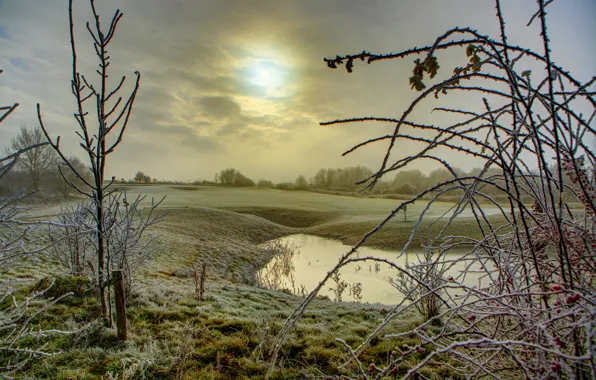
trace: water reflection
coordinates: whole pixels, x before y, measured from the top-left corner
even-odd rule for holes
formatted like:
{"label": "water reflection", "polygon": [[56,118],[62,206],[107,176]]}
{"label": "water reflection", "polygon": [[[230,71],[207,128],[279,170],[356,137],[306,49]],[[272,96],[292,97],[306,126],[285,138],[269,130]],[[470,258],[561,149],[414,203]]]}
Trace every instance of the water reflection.
{"label": "water reflection", "polygon": [[[273,280],[280,289],[288,289],[298,294],[311,291],[337,263],[340,257],[352,248],[338,241],[305,234],[297,234],[274,240],[266,244],[288,245],[298,251],[291,254],[293,267],[291,275],[284,278],[277,278]],[[337,284],[345,288],[342,294],[342,300],[347,301],[359,300],[366,302],[392,304],[400,301],[404,298],[391,283],[391,278],[395,279],[400,271],[384,263],[366,262],[348,264],[340,270],[340,277],[328,281],[319,293],[333,299],[337,298]],[[364,247],[359,249],[358,253],[359,257],[373,256],[390,260],[402,267],[419,261],[418,257],[414,251],[398,258],[399,252]],[[443,276],[458,278],[466,266],[466,262],[458,262],[447,271]],[[478,272],[467,276],[465,282],[469,286],[482,286],[485,281]],[[272,260],[261,273],[261,278],[266,277],[267,272],[279,272],[273,265],[280,265],[278,260]],[[447,255],[446,260],[458,260],[463,253],[454,252]],[[479,269],[477,262],[472,269]]]}

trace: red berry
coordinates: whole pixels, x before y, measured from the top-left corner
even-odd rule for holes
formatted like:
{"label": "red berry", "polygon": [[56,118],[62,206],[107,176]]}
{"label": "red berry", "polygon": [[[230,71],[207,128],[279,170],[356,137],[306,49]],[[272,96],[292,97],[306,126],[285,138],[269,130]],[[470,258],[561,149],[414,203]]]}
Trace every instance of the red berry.
{"label": "red berry", "polygon": [[566,302],[567,304],[571,304],[576,302],[579,301],[580,297],[578,294],[573,294],[575,295],[571,295],[566,298]]}
{"label": "red berry", "polygon": [[373,373],[375,371],[376,367],[374,363],[371,363],[369,366],[369,372]]}
{"label": "red berry", "polygon": [[558,347],[563,348],[563,349],[567,347],[566,343],[562,341],[561,341],[559,337],[556,337],[555,339],[555,343]]}
{"label": "red berry", "polygon": [[476,316],[474,315],[470,315],[468,318],[469,321],[473,322],[476,318]]}

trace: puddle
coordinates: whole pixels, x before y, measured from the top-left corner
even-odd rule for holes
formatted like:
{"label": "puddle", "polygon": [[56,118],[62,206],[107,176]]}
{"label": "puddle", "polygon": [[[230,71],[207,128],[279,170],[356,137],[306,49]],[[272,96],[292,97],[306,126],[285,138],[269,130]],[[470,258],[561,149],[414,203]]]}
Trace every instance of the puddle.
{"label": "puddle", "polygon": [[[352,248],[338,241],[305,234],[296,234],[277,239],[266,244],[274,243],[288,244],[296,249],[292,259],[293,269],[291,274],[275,281],[279,289],[289,289],[299,294],[301,290],[309,292],[314,289],[327,273],[338,261],[340,257]],[[354,284],[361,284],[360,302],[392,304],[403,300],[403,295],[391,284],[390,280],[398,275],[399,271],[386,264],[371,262],[350,263],[340,270],[340,281],[344,281],[349,285],[342,295],[342,301],[354,301],[358,300],[352,294],[350,287]],[[405,267],[407,263],[411,264],[419,261],[417,254],[413,251],[398,258],[399,252],[363,247],[358,250],[358,257],[373,256],[390,260],[401,267]],[[450,267],[443,277],[452,277],[457,278],[465,267],[467,263],[459,262]],[[467,274],[465,281],[466,285],[481,286],[488,281],[481,278],[479,273]],[[330,279],[321,290],[320,294],[336,299],[334,292],[329,288],[336,284]],[[275,264],[275,258],[261,271],[261,275],[266,276],[267,271],[272,272]],[[461,257],[464,253],[453,252],[447,255],[445,260],[455,260]],[[289,273],[286,264],[281,272]],[[475,263],[472,269],[480,269],[479,264]]]}

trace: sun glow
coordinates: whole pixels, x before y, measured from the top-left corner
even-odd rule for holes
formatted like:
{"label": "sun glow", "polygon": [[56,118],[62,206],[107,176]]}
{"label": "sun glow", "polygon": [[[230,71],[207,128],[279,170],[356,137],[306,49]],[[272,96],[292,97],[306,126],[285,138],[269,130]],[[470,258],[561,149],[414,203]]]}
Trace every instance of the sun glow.
{"label": "sun glow", "polygon": [[280,94],[287,83],[287,69],[279,62],[269,59],[254,59],[248,67],[247,80],[253,84],[262,88],[267,96],[274,96]]}
{"label": "sun glow", "polygon": [[274,84],[274,79],[271,73],[266,69],[262,69],[259,73],[259,81],[264,87],[269,88],[273,86]]}

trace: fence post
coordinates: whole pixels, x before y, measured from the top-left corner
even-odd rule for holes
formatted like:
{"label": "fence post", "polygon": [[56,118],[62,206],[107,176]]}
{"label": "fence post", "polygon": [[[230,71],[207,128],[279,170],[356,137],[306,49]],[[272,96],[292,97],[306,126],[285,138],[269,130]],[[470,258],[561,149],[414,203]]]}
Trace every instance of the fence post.
{"label": "fence post", "polygon": [[112,273],[114,284],[115,304],[116,308],[116,321],[118,340],[123,341],[127,341],[127,332],[126,311],[126,307],[124,285],[123,270],[114,270]]}

